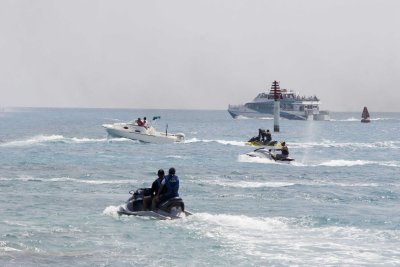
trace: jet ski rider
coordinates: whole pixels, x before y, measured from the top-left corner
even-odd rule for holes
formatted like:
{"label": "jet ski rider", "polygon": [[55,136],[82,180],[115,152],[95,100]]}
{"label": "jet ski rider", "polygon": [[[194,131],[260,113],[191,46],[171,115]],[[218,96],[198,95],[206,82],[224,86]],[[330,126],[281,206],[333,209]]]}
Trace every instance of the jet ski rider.
{"label": "jet ski rider", "polygon": [[134,122],[136,122],[138,126],[144,126],[144,122],[142,121],[140,117]]}
{"label": "jet ski rider", "polygon": [[156,196],[153,198],[152,205],[152,210],[154,210],[157,208],[158,204],[162,203],[172,198],[177,197],[180,195],[178,194],[179,188],[179,180],[178,176],[175,175],[175,168],[171,167],[168,172],[168,175],[164,177],[164,178],[161,183],[161,185]]}
{"label": "jet ski rider", "polygon": [[264,144],[269,144],[267,143],[271,142],[272,138],[271,134],[268,128],[265,132],[265,129],[261,129],[260,127],[259,131],[258,140],[262,142]]}
{"label": "jet ski rider", "polygon": [[143,201],[143,206],[144,210],[148,210],[154,197],[155,197],[158,192],[165,174],[163,169],[159,169],[157,175],[158,176],[157,178],[152,184],[150,192],[150,195],[146,196],[144,196]]}
{"label": "jet ski rider", "polygon": [[271,142],[272,141],[272,137],[270,132],[268,128],[265,134],[265,143],[267,144]]}
{"label": "jet ski rider", "polygon": [[289,155],[289,151],[287,146],[286,145],[285,141],[284,141],[281,143],[282,147],[280,150],[281,150],[281,154],[278,154],[276,155],[277,159],[284,159],[288,157]]}

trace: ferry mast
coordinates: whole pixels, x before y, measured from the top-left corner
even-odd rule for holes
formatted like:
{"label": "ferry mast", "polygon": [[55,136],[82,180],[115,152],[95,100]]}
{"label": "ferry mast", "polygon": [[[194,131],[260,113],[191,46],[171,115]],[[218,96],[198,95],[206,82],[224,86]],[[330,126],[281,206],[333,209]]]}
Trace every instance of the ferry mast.
{"label": "ferry mast", "polygon": [[281,90],[279,84],[279,82],[275,81],[273,81],[271,89],[273,90],[274,96],[274,132],[279,132],[279,126],[280,108],[280,100],[282,96],[281,94]]}

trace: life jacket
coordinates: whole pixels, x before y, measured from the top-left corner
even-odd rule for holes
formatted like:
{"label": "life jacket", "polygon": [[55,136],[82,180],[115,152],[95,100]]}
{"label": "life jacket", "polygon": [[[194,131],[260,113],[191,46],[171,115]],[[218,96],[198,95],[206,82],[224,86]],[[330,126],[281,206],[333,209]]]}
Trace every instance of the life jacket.
{"label": "life jacket", "polygon": [[179,196],[178,192],[179,188],[179,178],[175,175],[168,175],[164,177],[165,181],[165,185],[164,185],[166,189],[166,193],[162,195],[164,195],[167,198],[177,197]]}

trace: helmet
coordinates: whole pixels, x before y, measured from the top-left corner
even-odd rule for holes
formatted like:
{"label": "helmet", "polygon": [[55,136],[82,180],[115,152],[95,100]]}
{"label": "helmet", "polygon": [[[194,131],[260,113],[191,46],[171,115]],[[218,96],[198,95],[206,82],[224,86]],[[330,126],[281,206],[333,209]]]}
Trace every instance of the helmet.
{"label": "helmet", "polygon": [[281,145],[286,146],[284,145],[286,144],[284,140],[281,144]]}
{"label": "helmet", "polygon": [[163,177],[165,174],[163,169],[159,169],[157,174],[159,177]]}
{"label": "helmet", "polygon": [[168,173],[171,175],[175,175],[175,168],[172,167],[170,168]]}

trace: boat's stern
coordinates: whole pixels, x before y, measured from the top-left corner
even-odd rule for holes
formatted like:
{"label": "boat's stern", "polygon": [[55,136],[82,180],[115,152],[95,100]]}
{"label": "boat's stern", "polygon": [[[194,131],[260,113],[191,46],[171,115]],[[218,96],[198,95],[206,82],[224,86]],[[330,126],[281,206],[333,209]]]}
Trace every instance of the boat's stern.
{"label": "boat's stern", "polygon": [[176,140],[176,142],[184,142],[185,140],[185,134],[183,133],[177,133],[175,134]]}

